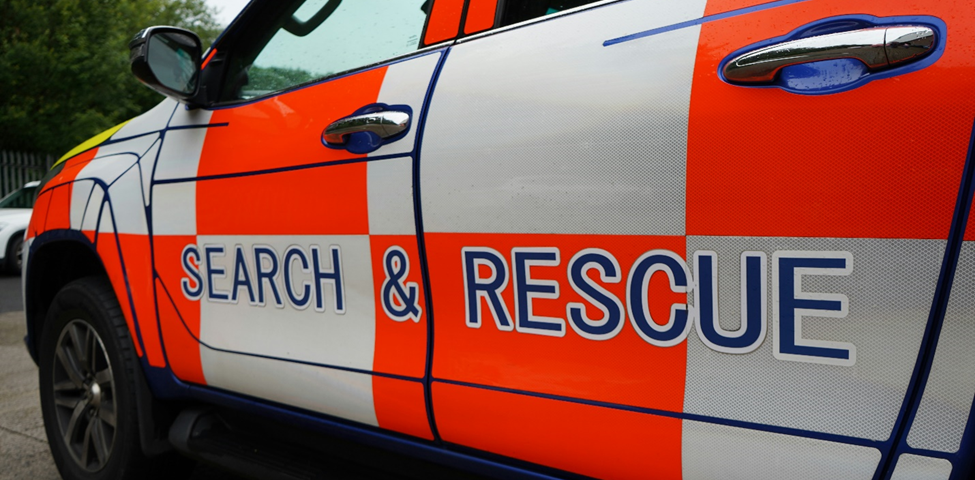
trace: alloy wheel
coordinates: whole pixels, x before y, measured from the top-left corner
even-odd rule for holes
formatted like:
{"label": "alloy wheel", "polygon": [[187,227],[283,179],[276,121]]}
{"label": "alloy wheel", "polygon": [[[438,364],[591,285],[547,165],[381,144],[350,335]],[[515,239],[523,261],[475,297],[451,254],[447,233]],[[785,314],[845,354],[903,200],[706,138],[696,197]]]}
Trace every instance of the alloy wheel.
{"label": "alloy wheel", "polygon": [[53,367],[53,396],[57,421],[63,442],[75,462],[87,472],[96,472],[104,468],[110,457],[114,446],[117,425],[115,387],[111,363],[101,339],[91,325],[82,320],[73,320],[64,327],[58,340],[55,351],[56,357]]}

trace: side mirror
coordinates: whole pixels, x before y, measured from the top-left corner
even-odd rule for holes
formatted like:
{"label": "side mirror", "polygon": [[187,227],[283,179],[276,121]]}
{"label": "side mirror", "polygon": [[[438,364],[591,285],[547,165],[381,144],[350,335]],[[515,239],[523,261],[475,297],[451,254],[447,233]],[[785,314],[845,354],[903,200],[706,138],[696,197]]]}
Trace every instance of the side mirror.
{"label": "side mirror", "polygon": [[146,85],[160,93],[184,101],[188,101],[196,96],[199,86],[201,68],[202,46],[199,37],[191,31],[175,27],[157,26],[141,30],[129,44],[131,69],[135,76]]}

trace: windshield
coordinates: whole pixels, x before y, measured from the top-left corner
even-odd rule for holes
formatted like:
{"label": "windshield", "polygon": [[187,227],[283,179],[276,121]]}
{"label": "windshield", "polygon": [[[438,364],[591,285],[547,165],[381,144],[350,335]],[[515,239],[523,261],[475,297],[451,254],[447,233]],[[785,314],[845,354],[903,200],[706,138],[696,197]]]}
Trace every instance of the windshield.
{"label": "windshield", "polygon": [[28,209],[32,208],[35,198],[35,193],[36,187],[25,187],[13,192],[0,200],[0,208],[24,208]]}

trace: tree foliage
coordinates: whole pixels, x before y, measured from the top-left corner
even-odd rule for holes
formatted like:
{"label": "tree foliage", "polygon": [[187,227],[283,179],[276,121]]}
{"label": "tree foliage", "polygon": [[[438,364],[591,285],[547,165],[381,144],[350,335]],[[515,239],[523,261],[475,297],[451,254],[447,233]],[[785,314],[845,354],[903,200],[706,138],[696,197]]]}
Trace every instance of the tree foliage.
{"label": "tree foliage", "polygon": [[221,31],[214,18],[214,11],[201,0],[0,0],[0,149],[60,154],[94,135],[152,107],[163,97],[142,85],[130,72],[128,42],[140,29],[154,25],[173,25],[191,29],[200,35],[206,48]]}
{"label": "tree foliage", "polygon": [[248,71],[248,77],[247,90],[255,92],[255,95],[281,90],[296,85],[308,82],[328,75],[317,75],[302,69],[298,69],[282,67],[262,67],[254,65]]}

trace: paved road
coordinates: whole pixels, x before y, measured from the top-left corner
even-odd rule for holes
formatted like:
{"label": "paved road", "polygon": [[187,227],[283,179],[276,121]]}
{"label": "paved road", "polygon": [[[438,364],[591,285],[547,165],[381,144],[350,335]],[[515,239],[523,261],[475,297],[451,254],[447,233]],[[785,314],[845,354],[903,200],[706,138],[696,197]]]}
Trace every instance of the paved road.
{"label": "paved road", "polygon": [[[23,343],[26,330],[20,295],[20,277],[0,276],[0,480],[56,480],[60,478],[49,450],[40,409],[37,385],[37,370]],[[412,460],[405,463],[386,452],[371,448],[345,444],[349,452],[360,452],[349,458],[368,459],[373,465],[349,462],[340,455],[320,458],[334,474],[334,478],[387,478],[390,472],[402,472],[404,478],[473,479],[479,477]],[[202,465],[196,468],[189,480],[243,480],[236,476],[210,466]],[[387,465],[380,470],[372,470],[375,465]]]}
{"label": "paved road", "polygon": [[[38,480],[57,479],[59,476],[49,452],[40,411],[37,383],[37,370],[23,346],[24,325],[23,312],[0,313],[0,465],[4,466],[0,471],[0,480],[30,478]],[[0,288],[5,301],[7,286],[5,281]]]}
{"label": "paved road", "polygon": [[22,303],[20,275],[0,274],[0,314],[10,312],[20,311],[24,309]]}
{"label": "paved road", "polygon": [[[0,275],[0,480],[30,479],[37,480],[56,480],[60,478],[49,451],[41,415],[37,385],[37,369],[22,342],[26,332],[21,295],[20,276]],[[191,480],[238,480],[236,477],[210,467],[200,466],[194,473]]]}
{"label": "paved road", "polygon": [[[23,311],[0,313],[0,467],[0,480],[30,479],[37,480],[56,480],[60,478],[49,451],[39,404],[39,394],[37,388],[37,370],[23,344],[25,332]],[[236,477],[207,466],[197,468],[190,480],[240,480]]]}

